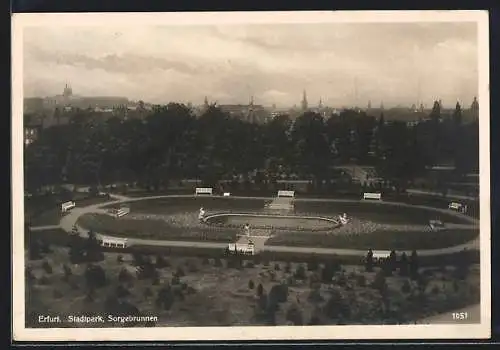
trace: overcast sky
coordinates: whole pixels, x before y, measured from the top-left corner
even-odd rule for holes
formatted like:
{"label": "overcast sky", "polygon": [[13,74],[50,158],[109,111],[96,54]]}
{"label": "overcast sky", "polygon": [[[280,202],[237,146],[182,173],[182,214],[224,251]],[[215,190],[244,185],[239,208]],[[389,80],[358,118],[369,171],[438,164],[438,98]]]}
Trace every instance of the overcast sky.
{"label": "overcast sky", "polygon": [[389,24],[382,23],[366,24],[327,23],[323,24],[227,25],[219,26],[170,26],[87,27],[32,27],[24,29],[24,91],[26,97],[60,94],[66,82],[70,83],[75,94],[87,96],[98,95],[120,96],[156,103],[175,101],[201,104],[206,94],[209,100],[221,103],[247,103],[250,95],[255,95],[255,103],[285,107],[300,103],[302,92],[306,88],[310,105],[316,105],[321,97],[326,104],[337,106],[359,105],[364,106],[371,100],[373,106],[379,106],[382,100],[385,106],[413,104],[419,97],[429,106],[434,99],[441,98],[445,105],[454,105],[458,99],[468,105],[477,94],[478,78],[477,27],[475,23]]}

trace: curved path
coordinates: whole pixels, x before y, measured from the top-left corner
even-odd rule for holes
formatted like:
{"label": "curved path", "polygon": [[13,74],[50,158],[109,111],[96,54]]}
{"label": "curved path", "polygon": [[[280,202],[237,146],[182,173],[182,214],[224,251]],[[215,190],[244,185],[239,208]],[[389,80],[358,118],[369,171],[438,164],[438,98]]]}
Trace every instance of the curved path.
{"label": "curved path", "polygon": [[[191,195],[167,195],[140,197],[133,198],[111,194],[110,195],[114,200],[108,202],[91,205],[84,207],[77,207],[61,218],[60,226],[49,226],[33,227],[31,231],[39,231],[45,229],[54,228],[58,227],[69,233],[73,228],[81,215],[89,213],[105,213],[106,211],[103,207],[128,202],[133,202],[145,200],[168,198],[185,198],[194,197]],[[311,253],[323,255],[337,255],[364,256],[367,250],[326,248],[302,247],[263,245],[263,242],[259,242],[258,249],[262,251],[301,253]],[[214,242],[173,241],[163,240],[141,239],[129,238],[127,242],[131,245],[142,245],[172,247],[211,248],[216,248],[225,249],[228,243]],[[419,255],[426,256],[432,256],[441,255],[459,252],[465,250],[479,250],[479,237],[467,243],[455,246],[437,249],[421,250],[418,251]],[[478,220],[444,209],[390,202],[379,202],[385,204],[390,204],[405,207],[421,208],[445,213],[449,215],[455,215],[473,224],[478,225]],[[299,198],[295,201],[328,202],[353,202],[352,200],[320,199],[301,199]],[[86,236],[88,230],[81,227],[77,226],[81,236]],[[264,199],[261,197],[232,197],[243,199]],[[405,252],[409,254],[412,252]]]}

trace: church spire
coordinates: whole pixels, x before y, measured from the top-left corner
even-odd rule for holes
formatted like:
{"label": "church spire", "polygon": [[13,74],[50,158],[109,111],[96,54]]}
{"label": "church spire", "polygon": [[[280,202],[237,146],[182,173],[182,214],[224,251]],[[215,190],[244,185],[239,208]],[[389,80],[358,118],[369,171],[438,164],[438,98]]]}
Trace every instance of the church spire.
{"label": "church spire", "polygon": [[308,108],[308,106],[306,90],[304,88],[303,93],[303,98],[301,104],[303,112],[304,110],[305,112]]}

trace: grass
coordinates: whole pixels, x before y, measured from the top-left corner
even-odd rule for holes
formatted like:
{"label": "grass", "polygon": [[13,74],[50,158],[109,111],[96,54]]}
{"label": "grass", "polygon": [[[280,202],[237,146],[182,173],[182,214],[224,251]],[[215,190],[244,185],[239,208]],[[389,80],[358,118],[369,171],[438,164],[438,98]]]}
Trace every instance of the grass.
{"label": "grass", "polygon": [[[326,325],[341,324],[410,324],[422,318],[457,309],[479,302],[479,272],[477,267],[472,268],[467,278],[459,281],[454,278],[452,266],[437,268],[421,269],[421,273],[427,276],[429,283],[421,299],[410,297],[411,293],[403,293],[402,288],[407,278],[396,275],[387,278],[389,308],[384,312],[379,292],[369,286],[377,272],[365,272],[363,267],[344,265],[344,278],[338,272],[332,284],[314,282],[319,272],[305,270],[305,279],[298,279],[293,276],[300,264],[293,262],[271,261],[267,264],[255,262],[253,266],[245,261],[242,268],[227,267],[228,261],[222,259],[222,266],[216,266],[213,259],[170,256],[164,256],[169,266],[158,269],[159,275],[158,283],[137,278],[133,273],[130,282],[119,283],[118,272],[124,268],[133,272],[132,256],[122,253],[123,262],[118,262],[118,253],[106,253],[104,261],[97,263],[105,270],[107,282],[105,286],[96,290],[93,300],[86,300],[87,289],[84,275],[85,265],[70,265],[72,272],[68,280],[64,280],[63,264],[68,264],[68,248],[52,247],[52,251],[41,260],[28,262],[36,281],[27,284],[26,297],[27,327],[42,327],[47,326],[36,321],[38,314],[58,314],[64,322],[68,315],[105,315],[107,311],[105,299],[115,294],[116,289],[121,283],[131,294],[120,298],[137,307],[142,314],[159,317],[156,326],[231,326],[288,324],[286,315],[292,306],[298,309],[305,324],[315,317],[317,323]],[[288,286],[287,300],[280,304],[273,323],[261,317],[256,296],[257,286],[261,283],[266,294],[276,285],[285,282]],[[155,301],[160,289],[169,284],[175,292],[172,306],[168,310],[156,305]],[[57,327],[116,327],[121,325],[112,323],[79,325],[63,322]],[[332,314],[326,303],[331,295],[336,295],[338,300]],[[351,313],[340,319],[336,313],[347,306]],[[180,269],[186,274],[174,282],[173,274]],[[43,267],[44,260],[52,267],[53,273],[47,273]],[[314,299],[309,298],[313,290],[317,291]],[[411,282],[411,290],[417,295],[416,288]],[[249,280],[253,281],[253,290],[250,285]]]}
{"label": "grass", "polygon": [[103,214],[84,214],[78,220],[78,225],[84,228],[93,230],[100,233],[121,237],[129,237],[145,239],[156,239],[186,241],[199,241],[201,240],[219,242],[229,242],[234,241],[239,230],[226,228],[220,228],[209,226],[200,226],[196,221],[196,226],[186,227],[179,227],[173,226],[163,220],[153,219],[129,219],[126,217],[116,218]]}
{"label": "grass", "polygon": [[[25,201],[25,214],[30,222],[31,226],[35,226],[58,225],[62,217],[60,206],[60,200],[54,196],[43,196],[45,197]],[[105,197],[89,197],[88,194],[79,193],[75,193],[73,197],[77,207],[82,207],[111,201],[112,199]]]}
{"label": "grass", "polygon": [[347,235],[341,234],[313,234],[301,232],[280,232],[266,241],[266,245],[281,246],[294,246],[347,249],[359,249],[366,250],[370,249],[381,250],[409,250],[434,249],[443,248],[466,243],[479,236],[479,230],[442,230],[444,231],[432,232],[423,231],[419,232],[406,231],[404,232],[376,231],[368,234]]}

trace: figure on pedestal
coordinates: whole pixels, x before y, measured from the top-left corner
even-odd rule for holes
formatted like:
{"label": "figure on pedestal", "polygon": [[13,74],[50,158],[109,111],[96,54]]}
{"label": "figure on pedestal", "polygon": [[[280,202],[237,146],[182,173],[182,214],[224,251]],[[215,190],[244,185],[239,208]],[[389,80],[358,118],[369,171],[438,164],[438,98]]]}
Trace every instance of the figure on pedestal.
{"label": "figure on pedestal", "polygon": [[205,211],[202,206],[199,211],[199,213],[198,218],[200,222],[204,222],[205,212]]}

